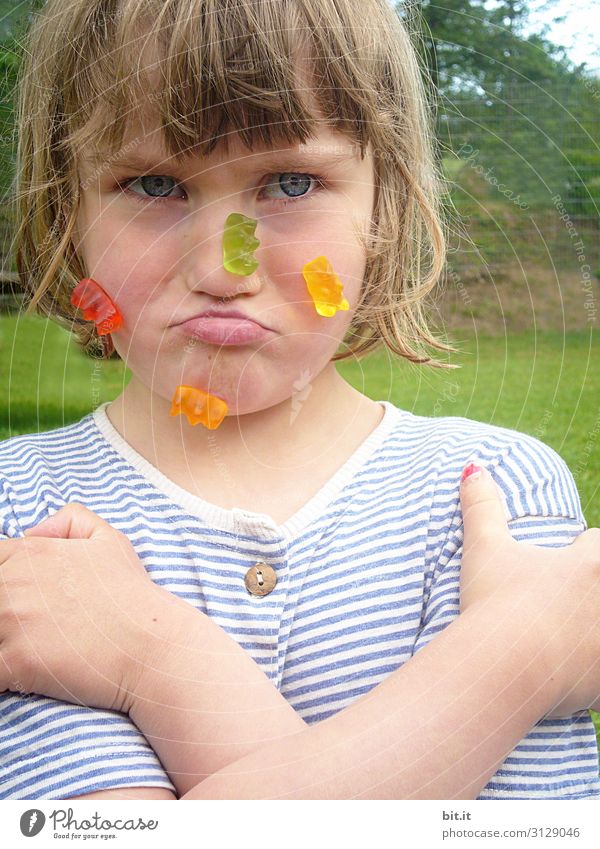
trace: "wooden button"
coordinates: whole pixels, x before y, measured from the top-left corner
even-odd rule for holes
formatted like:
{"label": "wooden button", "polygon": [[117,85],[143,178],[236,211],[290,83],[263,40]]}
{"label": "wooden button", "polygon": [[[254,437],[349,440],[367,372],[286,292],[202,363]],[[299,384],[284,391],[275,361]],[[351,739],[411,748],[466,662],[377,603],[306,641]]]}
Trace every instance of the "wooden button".
{"label": "wooden button", "polygon": [[270,593],[276,585],[277,581],[277,577],[274,569],[263,561],[259,561],[246,572],[245,579],[245,585],[248,592],[253,595],[258,596],[264,596]]}

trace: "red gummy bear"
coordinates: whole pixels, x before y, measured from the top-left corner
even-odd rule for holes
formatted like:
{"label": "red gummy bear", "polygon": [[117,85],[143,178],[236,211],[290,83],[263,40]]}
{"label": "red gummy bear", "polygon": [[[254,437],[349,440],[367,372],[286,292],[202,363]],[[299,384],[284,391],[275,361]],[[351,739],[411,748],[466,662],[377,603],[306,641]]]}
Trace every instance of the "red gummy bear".
{"label": "red gummy bear", "polygon": [[99,284],[91,278],[83,278],[72,291],[70,301],[72,305],[82,310],[84,319],[95,322],[98,335],[106,335],[122,327],[123,319],[119,310]]}

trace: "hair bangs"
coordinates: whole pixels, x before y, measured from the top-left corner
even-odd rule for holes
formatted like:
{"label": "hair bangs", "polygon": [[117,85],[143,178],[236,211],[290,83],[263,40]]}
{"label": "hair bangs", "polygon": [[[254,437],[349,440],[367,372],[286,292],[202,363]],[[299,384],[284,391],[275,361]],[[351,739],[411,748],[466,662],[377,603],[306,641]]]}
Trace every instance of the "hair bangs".
{"label": "hair bangs", "polygon": [[[229,5],[213,0],[198,3],[193,11],[188,1],[128,0],[117,4],[104,3],[96,7],[97,20],[89,21],[90,44],[82,45],[71,82],[65,89],[66,113],[74,117],[71,131],[63,142],[78,152],[88,146],[113,154],[122,147],[131,120],[143,113],[153,117],[161,128],[165,150],[172,156],[207,155],[220,145],[228,150],[228,137],[234,132],[249,150],[257,145],[306,144],[314,135],[319,121],[356,140],[364,156],[369,122],[360,91],[367,81],[349,73],[341,80],[339,67],[333,75],[331,59],[344,35],[340,21],[339,33],[320,25],[318,13],[311,17],[309,8],[287,0],[257,0]],[[358,50],[356,43],[345,43],[345,52]]]}

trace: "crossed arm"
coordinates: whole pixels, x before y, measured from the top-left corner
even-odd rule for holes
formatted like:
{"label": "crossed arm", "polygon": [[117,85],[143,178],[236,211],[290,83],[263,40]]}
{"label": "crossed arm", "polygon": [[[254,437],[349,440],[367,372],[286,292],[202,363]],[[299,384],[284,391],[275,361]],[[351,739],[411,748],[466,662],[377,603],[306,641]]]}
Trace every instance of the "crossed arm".
{"label": "crossed arm", "polygon": [[[316,725],[306,726],[247,653],[214,622],[174,595],[178,625],[162,646],[155,642],[151,666],[128,689],[134,696],[125,710],[156,753],[181,799],[269,798],[475,798],[508,755],[531,728],[557,704],[562,691],[554,664],[542,650],[534,615],[537,603],[532,583],[498,603],[473,604],[399,669],[348,707]],[[141,787],[94,792],[78,798],[177,798],[165,790]],[[489,510],[489,498],[482,504]]]}
{"label": "crossed arm", "polygon": [[[246,653],[213,622],[197,612],[185,622],[186,645],[157,661],[157,668],[138,690],[129,714],[157,754],[182,799],[297,798],[304,799],[373,798],[475,798],[513,748],[556,701],[551,675],[535,657],[535,633],[523,636],[522,611],[503,609],[493,613],[476,605],[465,612],[403,666],[347,708],[314,726],[306,725]],[[170,791],[143,787],[86,794],[78,798],[175,798]],[[518,647],[505,638],[511,632],[520,634]]]}

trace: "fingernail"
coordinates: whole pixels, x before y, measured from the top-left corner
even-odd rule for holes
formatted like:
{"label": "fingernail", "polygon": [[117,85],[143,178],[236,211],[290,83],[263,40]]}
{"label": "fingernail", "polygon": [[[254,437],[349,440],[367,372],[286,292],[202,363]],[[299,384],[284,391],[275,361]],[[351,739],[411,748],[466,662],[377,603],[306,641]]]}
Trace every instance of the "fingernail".
{"label": "fingernail", "polygon": [[464,469],[461,478],[461,483],[465,481],[467,478],[476,479],[480,477],[483,470],[481,466],[471,463]]}

